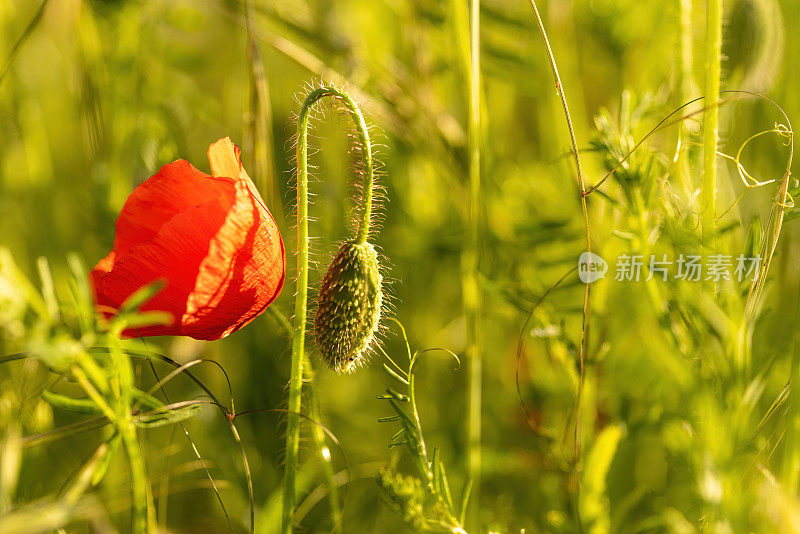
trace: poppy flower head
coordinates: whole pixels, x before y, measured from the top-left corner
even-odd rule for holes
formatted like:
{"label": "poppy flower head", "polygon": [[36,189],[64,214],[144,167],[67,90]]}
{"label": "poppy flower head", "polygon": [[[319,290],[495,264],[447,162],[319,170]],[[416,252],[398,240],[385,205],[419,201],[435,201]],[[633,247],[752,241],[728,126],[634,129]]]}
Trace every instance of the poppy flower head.
{"label": "poppy flower head", "polygon": [[377,253],[373,245],[367,242],[360,243],[356,241],[346,241],[340,248],[324,276],[320,288],[314,325],[316,342],[325,363],[339,373],[351,373],[365,363],[379,326],[383,296],[382,282]]}
{"label": "poppy flower head", "polygon": [[240,151],[228,137],[211,144],[208,151],[211,175],[199,170],[183,159],[166,165],[135,189],[127,199],[117,220],[114,246],[108,255],[97,264],[90,274],[98,305],[117,309],[136,290],[157,280],[166,282],[165,287],[140,309],[167,311],[174,317],[171,324],[142,328],[133,333],[139,335],[185,335],[198,339],[213,340],[226,336],[249,323],[276,299],[283,285],[285,274],[285,250],[277,225],[240,162]]}

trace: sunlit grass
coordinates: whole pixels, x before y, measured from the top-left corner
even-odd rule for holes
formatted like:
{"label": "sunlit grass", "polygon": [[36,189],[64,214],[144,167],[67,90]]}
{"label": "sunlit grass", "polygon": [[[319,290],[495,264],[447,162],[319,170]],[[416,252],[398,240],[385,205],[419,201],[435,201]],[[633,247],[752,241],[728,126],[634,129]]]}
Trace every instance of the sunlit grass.
{"label": "sunlit grass", "polygon": [[[536,1],[536,16],[527,1],[367,2],[101,0],[0,3],[0,294],[0,532],[84,531],[281,532],[412,532],[424,527],[454,532],[799,531],[800,402],[791,385],[799,376],[797,312],[800,271],[796,256],[799,188],[792,172],[793,119],[800,112],[799,45],[790,25],[800,17],[800,1]],[[70,252],[92,264],[109,249],[119,208],[136,185],[176,157],[202,162],[199,148],[224,135],[232,136],[285,238],[287,258],[309,245],[298,269],[291,260],[285,291],[265,315],[226,339],[208,343],[185,338],[121,339],[115,333],[141,319],[135,301],[117,324],[94,313],[84,269]],[[305,186],[293,179],[296,119],[309,84],[344,87],[376,130],[369,133],[384,170],[381,232],[372,234],[393,309],[383,317],[379,352],[352,376],[327,370],[318,344],[304,332],[307,301],[294,316],[295,276],[313,304],[327,264],[361,213],[350,189],[362,155],[347,136],[353,117],[331,114],[310,131],[309,210],[294,201]],[[718,254],[762,258],[755,280],[679,280],[677,258]],[[666,281],[646,263],[641,282],[615,281],[620,256],[673,259]],[[575,271],[579,254],[590,249],[608,262],[606,278],[586,286]],[[436,347],[456,354],[465,367],[454,371],[451,359],[423,352]],[[296,216],[312,230],[294,237]]]}

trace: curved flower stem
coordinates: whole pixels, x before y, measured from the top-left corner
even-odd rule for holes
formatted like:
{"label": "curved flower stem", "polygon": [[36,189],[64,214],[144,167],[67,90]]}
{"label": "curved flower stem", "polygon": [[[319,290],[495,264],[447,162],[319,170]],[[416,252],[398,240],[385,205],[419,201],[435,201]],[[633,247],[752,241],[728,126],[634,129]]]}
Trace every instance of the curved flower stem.
{"label": "curved flower stem", "polygon": [[310,93],[302,104],[298,120],[297,161],[298,168],[297,179],[297,283],[293,332],[293,346],[289,398],[282,519],[282,533],[291,534],[295,504],[295,482],[298,459],[299,439],[299,415],[301,408],[304,351],[307,314],[308,272],[308,129],[311,110],[316,102],[325,97],[332,97],[341,101],[351,114],[355,125],[362,153],[362,174],[363,180],[360,219],[356,240],[359,244],[366,242],[370,229],[374,175],[371,144],[364,117],[355,101],[345,91],[329,86],[323,86]]}

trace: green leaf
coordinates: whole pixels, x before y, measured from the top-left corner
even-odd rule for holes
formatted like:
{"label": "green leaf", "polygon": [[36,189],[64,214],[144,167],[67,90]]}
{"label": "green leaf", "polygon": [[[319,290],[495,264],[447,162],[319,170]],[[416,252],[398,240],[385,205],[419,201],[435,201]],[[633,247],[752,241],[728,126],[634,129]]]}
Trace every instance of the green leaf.
{"label": "green leaf", "polygon": [[465,483],[462,493],[461,506],[459,516],[459,520],[461,524],[464,524],[466,520],[466,516],[472,489],[473,482],[470,477]]}
{"label": "green leaf", "polygon": [[787,210],[786,210],[784,214],[784,222],[787,222],[800,218],[800,208],[792,208]]}
{"label": "green leaf", "polygon": [[399,417],[401,417],[408,429],[412,431],[416,429],[416,425],[409,414],[400,406],[396,400],[392,398],[388,400],[390,404],[396,411]]}
{"label": "green leaf", "polygon": [[76,413],[89,414],[97,414],[103,411],[89,398],[75,398],[45,389],[42,392],[42,399],[53,407],[62,409]]}
{"label": "green leaf", "polygon": [[[451,514],[455,514],[455,509],[450,488],[449,482],[444,465],[440,458],[436,458],[434,472],[438,472],[438,484],[439,492],[444,498],[449,511]],[[438,448],[436,452],[438,453]]]}
{"label": "green leaf", "polygon": [[92,486],[97,486],[105,476],[116,453],[119,448],[119,445],[121,441],[119,434],[115,434],[108,440],[108,448],[105,454],[100,459],[92,476],[91,483]]}
{"label": "green leaf", "polygon": [[39,276],[42,284],[42,292],[47,309],[51,320],[56,320],[59,316],[59,308],[58,301],[56,297],[55,288],[49,264],[45,257],[39,257],[37,260],[37,267],[39,272]]}
{"label": "green leaf", "polygon": [[124,320],[124,324],[125,328],[140,328],[148,326],[152,326],[167,325],[172,323],[174,319],[171,313],[161,311],[148,311],[135,314],[128,314],[124,316],[120,316],[120,320]]}
{"label": "green leaf", "polygon": [[88,332],[93,330],[94,320],[94,304],[86,270],[79,256],[75,254],[71,254],[66,258],[72,274],[71,286],[83,332]]}
{"label": "green leaf", "polygon": [[406,378],[402,377],[396,372],[392,369],[386,364],[384,362],[383,367],[384,371],[392,378],[402,384],[408,387],[409,383]]}
{"label": "green leaf", "polygon": [[83,354],[84,350],[83,345],[67,334],[60,334],[52,335],[48,332],[37,331],[28,338],[25,349],[32,355],[38,358],[48,367],[60,373],[65,373],[71,364]]}
{"label": "green leaf", "polygon": [[134,421],[136,425],[141,428],[154,428],[178,423],[195,416],[201,411],[203,405],[197,404],[189,404],[184,406],[173,408],[164,407],[139,415]]}
{"label": "green leaf", "polygon": [[440,462],[439,457],[439,450],[437,446],[433,450],[431,465],[435,485],[438,491],[441,473],[440,474],[439,465]]}
{"label": "green leaf", "polygon": [[592,448],[586,458],[584,471],[582,475],[583,481],[583,489],[580,496],[581,515],[588,524],[595,523],[598,531],[603,532],[608,532],[610,527],[609,506],[608,499],[606,495],[606,478],[613,459],[615,455],[624,430],[622,425],[614,425],[605,428],[597,437]]}
{"label": "green leaf", "polygon": [[762,239],[763,227],[759,216],[755,215],[752,219],[744,252],[746,257],[751,258],[755,257],[758,253],[758,249]]}
{"label": "green leaf", "polygon": [[132,390],[132,394],[135,399],[143,406],[152,410],[157,409],[163,407],[163,403],[156,398],[134,387]]}
{"label": "green leaf", "polygon": [[151,299],[163,289],[166,285],[166,281],[162,279],[159,279],[141,288],[136,291],[126,299],[120,308],[120,312],[123,313],[137,310]]}

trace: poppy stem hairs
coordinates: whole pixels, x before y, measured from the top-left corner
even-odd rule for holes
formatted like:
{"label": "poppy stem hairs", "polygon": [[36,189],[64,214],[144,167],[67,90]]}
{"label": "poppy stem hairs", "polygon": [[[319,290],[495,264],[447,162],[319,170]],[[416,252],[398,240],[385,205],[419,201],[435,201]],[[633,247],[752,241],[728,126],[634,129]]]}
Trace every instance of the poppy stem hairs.
{"label": "poppy stem hairs", "polygon": [[[371,225],[374,176],[372,149],[367,127],[359,106],[345,91],[329,86],[323,86],[311,92],[302,104],[298,119],[297,158],[297,278],[290,387],[289,397],[282,521],[282,533],[288,534],[292,531],[295,502],[295,481],[298,459],[300,417],[307,314],[308,288],[308,130],[312,108],[317,102],[326,97],[333,97],[342,104],[352,117],[357,134],[362,156],[362,180],[361,202],[356,239],[345,243],[341,248],[353,252],[349,265],[350,297],[361,300],[354,306],[365,313],[348,315],[342,322],[350,325],[355,332],[350,338],[357,338],[353,344],[366,347],[371,341],[380,315],[380,276],[377,265],[377,256],[371,244],[367,243]],[[327,279],[337,263],[336,258],[325,279]],[[343,307],[350,311],[349,302],[343,302]],[[321,347],[325,359],[325,350]]]}

